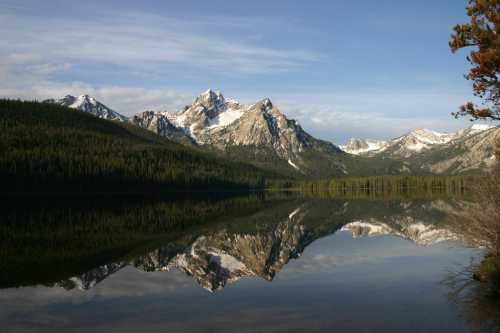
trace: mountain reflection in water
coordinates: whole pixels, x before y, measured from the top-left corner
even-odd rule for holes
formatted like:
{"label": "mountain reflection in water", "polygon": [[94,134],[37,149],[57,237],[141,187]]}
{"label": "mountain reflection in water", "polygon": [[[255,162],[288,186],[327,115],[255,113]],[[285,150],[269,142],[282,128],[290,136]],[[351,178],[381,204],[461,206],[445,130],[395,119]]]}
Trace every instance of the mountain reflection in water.
{"label": "mountain reflection in water", "polygon": [[[391,235],[409,240],[419,245],[426,246],[445,241],[459,238],[446,228],[445,217],[448,212],[463,208],[465,203],[458,201],[435,200],[431,201],[406,201],[384,202],[384,209],[380,211],[380,202],[364,201],[336,201],[328,200],[306,201],[296,199],[291,201],[285,200],[277,200],[276,204],[268,208],[234,217],[215,216],[214,220],[203,224],[199,228],[175,231],[165,243],[160,242],[154,249],[137,254],[135,248],[123,257],[92,268],[85,272],[54,283],[66,289],[78,288],[83,290],[91,288],[101,281],[126,266],[133,266],[145,272],[179,270],[194,278],[199,285],[208,290],[215,291],[223,289],[225,285],[246,277],[260,277],[270,282],[291,259],[298,258],[307,246],[318,239],[340,231],[348,231],[355,237],[364,236]],[[150,207],[145,206],[142,214],[148,215]]]}
{"label": "mountain reflection in water", "polygon": [[[63,205],[49,208],[34,205],[30,210],[19,210],[13,207],[4,210],[6,224],[1,227],[7,241],[2,243],[0,279],[0,305],[33,290],[44,290],[62,298],[61,292],[83,300],[93,295],[92,290],[112,290],[120,286],[122,292],[142,295],[148,287],[150,295],[168,292],[174,303],[174,292],[195,294],[186,297],[202,306],[204,298],[190,287],[186,279],[220,297],[226,293],[225,287],[232,285],[229,295],[237,307],[244,297],[250,302],[267,299],[262,293],[272,292],[257,281],[272,281],[276,293],[291,283],[304,302],[312,307],[320,317],[326,302],[335,302],[334,298],[326,300],[321,295],[321,287],[325,293],[348,293],[338,299],[346,302],[346,297],[358,300],[359,285],[356,291],[350,286],[357,283],[381,285],[389,282],[398,296],[403,294],[396,285],[415,282],[415,286],[404,292],[417,292],[425,284],[429,290],[436,289],[428,300],[446,314],[449,321],[429,321],[428,325],[451,325],[456,332],[465,325],[458,322],[455,314],[446,306],[446,291],[428,281],[440,280],[448,267],[440,267],[480,256],[481,251],[466,248],[460,244],[460,237],[447,228],[446,216],[468,209],[469,203],[460,199],[406,200],[307,200],[299,198],[254,196],[250,198],[239,198],[186,202],[121,202],[116,206]],[[19,313],[25,313],[27,306],[22,306],[22,311],[13,309],[0,319],[15,326]],[[418,267],[419,271],[405,282],[396,279]],[[179,307],[187,311],[216,311],[205,309],[195,310],[190,302]],[[298,301],[290,293],[279,297],[294,304]],[[268,300],[258,306],[267,306],[277,300]],[[195,331],[177,323],[180,330]],[[251,285],[254,295],[243,291]],[[10,289],[10,287],[35,286],[30,288]],[[351,329],[363,329],[344,322]],[[174,312],[168,322],[173,323]],[[40,231],[34,236],[33,229]]]}

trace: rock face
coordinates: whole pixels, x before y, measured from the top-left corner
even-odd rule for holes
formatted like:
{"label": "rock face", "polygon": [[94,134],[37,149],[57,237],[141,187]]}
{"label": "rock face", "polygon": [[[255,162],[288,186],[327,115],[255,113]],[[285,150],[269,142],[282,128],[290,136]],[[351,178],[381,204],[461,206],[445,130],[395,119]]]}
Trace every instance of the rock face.
{"label": "rock face", "polygon": [[280,223],[270,232],[247,234],[229,233],[223,230],[213,235],[200,237],[187,249],[171,260],[166,269],[177,268],[194,277],[198,284],[210,291],[220,290],[228,283],[234,282],[244,277],[252,277],[257,276],[270,281],[292,258],[297,258],[309,243],[307,237],[307,230],[301,222],[303,216],[299,208],[290,214],[289,218]]}
{"label": "rock face", "polygon": [[161,136],[165,137],[174,141],[184,143],[194,143],[191,137],[190,137],[182,130],[178,128],[170,122],[166,114],[158,112],[152,111],[144,111],[133,116],[129,121],[133,124],[156,133]]}
{"label": "rock face", "polygon": [[496,164],[495,145],[500,139],[500,127],[496,127],[485,130],[479,131],[472,130],[463,135],[444,145],[435,148],[427,152],[420,157],[422,164],[421,168],[434,173],[451,173],[455,174],[467,172],[488,171],[492,171]]}
{"label": "rock face", "polygon": [[[266,98],[254,104],[244,105],[232,99],[227,99],[218,91],[208,90],[195,99],[194,103],[178,112],[162,112],[156,114],[165,116],[174,127],[182,131],[200,145],[210,144],[222,149],[228,146],[250,146],[271,148],[281,157],[285,159],[291,159],[299,153],[311,147],[319,141],[307,134],[297,122],[288,118]],[[144,127],[152,130],[161,135],[169,135],[166,131],[161,132],[156,128]],[[140,114],[133,117],[139,119],[144,117]]]}
{"label": "rock face", "polygon": [[83,112],[89,113],[99,118],[110,120],[114,120],[123,122],[128,121],[128,118],[122,115],[103,104],[88,95],[81,95],[77,97],[70,95],[66,95],[66,96],[58,100],[50,99],[43,102],[49,103],[53,103],[57,104],[71,108],[76,109]]}

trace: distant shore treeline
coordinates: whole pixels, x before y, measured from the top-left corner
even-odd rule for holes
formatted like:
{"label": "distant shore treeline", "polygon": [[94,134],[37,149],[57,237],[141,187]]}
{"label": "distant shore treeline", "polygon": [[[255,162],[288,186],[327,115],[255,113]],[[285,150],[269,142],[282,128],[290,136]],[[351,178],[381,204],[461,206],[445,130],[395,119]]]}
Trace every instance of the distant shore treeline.
{"label": "distant shore treeline", "polygon": [[305,181],[296,183],[289,187],[308,195],[318,196],[364,198],[369,197],[376,198],[399,197],[409,196],[416,197],[425,197],[449,195],[462,195],[466,194],[467,188],[467,184],[474,181],[474,177],[456,176],[377,176],[375,177],[357,177],[335,178],[330,180],[318,181]]}

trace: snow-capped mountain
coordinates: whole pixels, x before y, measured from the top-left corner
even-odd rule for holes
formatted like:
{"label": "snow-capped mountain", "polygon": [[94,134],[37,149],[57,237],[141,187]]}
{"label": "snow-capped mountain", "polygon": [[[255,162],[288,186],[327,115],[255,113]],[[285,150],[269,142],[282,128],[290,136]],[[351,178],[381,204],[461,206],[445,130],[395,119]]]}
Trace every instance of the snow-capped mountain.
{"label": "snow-capped mountain", "polygon": [[356,139],[349,141],[354,143],[342,147],[345,151],[352,154],[370,157],[381,157],[385,159],[400,160],[411,170],[419,172],[427,172],[437,174],[459,174],[465,172],[489,172],[493,170],[496,162],[495,149],[496,142],[500,139],[500,128],[484,124],[476,124],[453,133],[441,133],[424,129],[415,130],[398,138],[388,141],[378,149],[367,150],[363,144],[364,140],[359,140],[360,144],[356,145]]}
{"label": "snow-capped mountain", "polygon": [[383,151],[392,155],[396,155],[402,157],[408,157],[414,154],[430,148],[437,145],[441,145],[450,142],[455,136],[455,134],[443,133],[438,132],[426,129],[418,129],[393,140],[387,145]]}
{"label": "snow-capped mountain", "polygon": [[389,235],[398,237],[409,240],[420,246],[428,246],[436,244],[440,242],[458,239],[457,235],[446,229],[437,228],[433,225],[425,224],[419,220],[412,223],[400,225],[398,229],[389,226],[388,224],[374,220],[370,220],[368,221],[356,221],[349,223],[342,227],[341,231],[347,231],[351,233],[354,238],[370,236],[376,236]]}
{"label": "snow-capped mountain", "polygon": [[[281,157],[288,160],[292,159],[297,154],[311,147],[319,141],[307,134],[297,122],[289,119],[267,98],[253,104],[247,105],[242,104],[232,99],[225,99],[221,92],[209,89],[195,99],[192,104],[177,112],[157,112],[158,116],[165,116],[172,125],[182,131],[200,145],[210,144],[220,148],[224,148],[231,145],[236,146],[250,146],[271,148]],[[143,115],[139,114],[134,117],[139,125]],[[156,129],[143,126],[165,136],[165,132],[161,132]]]}
{"label": "snow-capped mountain", "polygon": [[92,114],[99,118],[110,120],[115,120],[123,122],[128,121],[128,118],[115,111],[98,101],[94,98],[87,95],[81,95],[77,97],[71,95],[67,95],[60,99],[56,100],[52,99],[46,100],[43,102],[53,103],[79,110],[80,111]]}
{"label": "snow-capped mountain", "polygon": [[384,149],[387,145],[388,141],[369,139],[365,139],[351,138],[346,145],[340,145],[339,147],[344,151],[351,154],[358,155],[365,154],[374,151],[380,151]]}
{"label": "snow-capped mountain", "polygon": [[434,173],[438,173],[457,174],[467,172],[488,172],[494,170],[497,160],[495,153],[495,147],[500,138],[500,126],[487,128],[475,126],[458,132],[458,136],[446,144],[437,146],[421,154],[418,159],[421,164],[421,169]]}
{"label": "snow-capped mountain", "polygon": [[440,146],[466,138],[491,129],[493,126],[481,124],[476,124],[454,133],[442,133],[426,129],[417,129],[392,140],[384,141],[365,139],[350,139],[346,145],[340,146],[345,152],[356,155],[374,156],[382,153],[389,156],[406,158],[425,151],[435,147]]}
{"label": "snow-capped mountain", "polygon": [[460,139],[468,137],[494,128],[494,126],[486,124],[475,124],[467,128],[460,130],[459,131],[455,133],[455,135],[454,139]]}

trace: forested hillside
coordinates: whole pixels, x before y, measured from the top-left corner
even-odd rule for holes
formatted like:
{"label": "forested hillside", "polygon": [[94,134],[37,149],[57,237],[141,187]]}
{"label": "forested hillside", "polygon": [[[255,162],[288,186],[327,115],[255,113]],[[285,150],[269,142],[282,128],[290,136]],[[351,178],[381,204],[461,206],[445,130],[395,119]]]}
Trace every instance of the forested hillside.
{"label": "forested hillside", "polygon": [[95,116],[60,106],[46,103],[0,100],[0,172],[1,192],[133,192],[153,190],[208,189],[220,188],[229,189],[263,188],[266,180],[278,175],[243,163],[232,162],[172,142],[135,126],[100,119]]}

